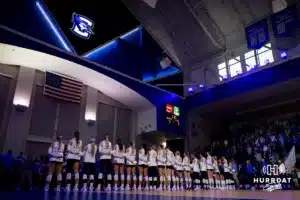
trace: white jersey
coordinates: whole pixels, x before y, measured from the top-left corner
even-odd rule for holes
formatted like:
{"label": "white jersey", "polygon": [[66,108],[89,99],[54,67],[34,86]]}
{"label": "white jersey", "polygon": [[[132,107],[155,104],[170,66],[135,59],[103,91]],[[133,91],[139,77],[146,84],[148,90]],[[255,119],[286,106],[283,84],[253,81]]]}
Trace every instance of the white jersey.
{"label": "white jersey", "polygon": [[128,149],[127,147],[126,154],[126,164],[130,166],[135,165],[136,165],[137,161],[136,163],[136,150],[134,148],[130,147]]}
{"label": "white jersey", "polygon": [[77,145],[77,140],[74,138],[70,140],[67,148],[68,151],[67,158],[68,159],[80,160],[81,156],[82,145],[82,141],[80,139]]}
{"label": "white jersey", "polygon": [[227,161],[226,158],[223,162],[224,172],[230,172],[229,166]]}
{"label": "white jersey", "polygon": [[157,152],[155,150],[151,150],[148,152],[149,158],[149,164],[148,162],[149,166],[150,167],[156,167],[157,165]]}
{"label": "white jersey", "polygon": [[175,169],[179,171],[183,171],[183,168],[182,159],[180,155],[176,155],[175,158]]}
{"label": "white jersey", "polygon": [[207,169],[212,170],[214,169],[212,158],[209,154],[206,159],[206,161]]}
{"label": "white jersey", "polygon": [[214,162],[213,160],[214,172],[219,173],[220,173],[219,169],[218,162],[216,159]]}
{"label": "white jersey", "polygon": [[59,162],[63,163],[64,159],[64,150],[65,146],[64,144],[57,141],[55,143],[54,141],[48,149],[49,159],[49,161],[54,162]]}
{"label": "white jersey", "polygon": [[166,157],[166,155],[163,149],[162,149],[158,151],[157,160],[158,167],[159,166],[166,166],[166,160],[167,162]]}
{"label": "white jersey", "polygon": [[201,156],[200,163],[200,170],[203,171],[207,171],[207,169],[206,158],[202,157]]}
{"label": "white jersey", "polygon": [[171,150],[167,150],[167,164],[165,165],[170,166],[174,166],[175,164],[175,158],[174,154]]}
{"label": "white jersey", "polygon": [[186,155],[183,159],[182,165],[183,165],[184,170],[189,172],[190,171],[191,171],[190,161],[188,157]]}
{"label": "white jersey", "polygon": [[148,159],[146,154],[145,153],[145,149],[143,148],[139,150],[139,158],[138,165],[147,165],[148,163]]}
{"label": "white jersey", "polygon": [[191,165],[192,172],[200,173],[198,172],[200,172],[199,163],[198,159],[196,158],[194,158]]}
{"label": "white jersey", "polygon": [[84,149],[83,156],[83,162],[86,163],[96,163],[96,157],[97,149],[97,145],[95,144],[89,143],[91,144],[86,145]]}
{"label": "white jersey", "polygon": [[100,160],[107,159],[111,159],[112,157],[112,146],[111,142],[104,140],[100,142],[99,146]]}
{"label": "white jersey", "polygon": [[123,150],[120,150],[120,148],[118,144],[117,143],[114,147],[114,151],[113,149],[112,154],[114,158],[113,159],[114,163],[119,164],[124,164],[125,162],[125,154],[124,150],[125,148],[123,145]]}

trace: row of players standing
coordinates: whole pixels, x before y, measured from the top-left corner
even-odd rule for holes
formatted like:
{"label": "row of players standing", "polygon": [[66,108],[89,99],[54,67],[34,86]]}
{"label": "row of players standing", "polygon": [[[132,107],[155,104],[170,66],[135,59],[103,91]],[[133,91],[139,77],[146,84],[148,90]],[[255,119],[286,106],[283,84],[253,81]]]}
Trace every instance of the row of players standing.
{"label": "row of players standing", "polygon": [[[137,151],[132,141],[126,149],[119,138],[113,148],[107,134],[104,139],[100,143],[98,148],[95,142],[95,138],[91,138],[89,143],[82,150],[82,142],[77,130],[72,138],[67,145],[66,164],[66,183],[65,191],[71,191],[72,173],[74,174],[75,184],[73,190],[78,192],[80,176],[79,173],[80,161],[83,160],[82,187],[82,191],[88,191],[115,190],[176,190],[193,189],[197,190],[201,188],[206,189],[214,189],[212,188],[226,189],[233,188],[233,182],[230,175],[230,165],[225,158],[221,161],[207,153],[206,157],[200,155],[200,161],[193,155],[191,155],[191,160],[185,152],[182,159],[179,151],[173,152],[167,147],[160,146],[157,148],[153,145],[148,152],[144,145]],[[62,174],[62,170],[64,162],[64,154],[65,146],[62,142],[62,137],[58,137],[56,141],[50,145],[48,152],[50,159],[49,171],[46,180],[45,190],[48,191],[54,173],[55,171],[57,183],[56,191],[61,191]],[[99,173],[96,175],[96,155],[98,150],[100,154],[100,160]],[[125,169],[126,171],[126,180],[125,177]]]}

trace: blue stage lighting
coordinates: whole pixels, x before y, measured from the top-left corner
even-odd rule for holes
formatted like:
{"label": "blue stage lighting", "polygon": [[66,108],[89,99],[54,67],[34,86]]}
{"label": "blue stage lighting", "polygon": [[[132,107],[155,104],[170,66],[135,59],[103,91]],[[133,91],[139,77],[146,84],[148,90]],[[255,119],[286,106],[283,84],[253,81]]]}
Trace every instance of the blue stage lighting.
{"label": "blue stage lighting", "polygon": [[57,28],[47,12],[46,8],[44,8],[44,6],[38,1],[37,0],[36,5],[37,7],[40,12],[45,20],[48,24],[56,36],[59,40],[61,44],[65,49],[66,50],[70,52],[72,52],[72,49],[68,46],[67,42],[66,42],[61,34]]}
{"label": "blue stage lighting", "polygon": [[127,37],[128,36],[129,36],[139,30],[140,30],[140,27],[136,28],[135,29],[130,31],[130,32],[123,34],[125,35],[120,36],[121,39],[123,39]]}
{"label": "blue stage lighting", "polygon": [[112,40],[114,41],[111,41],[105,44],[104,45],[99,47],[95,49],[83,56],[83,57],[88,58],[90,58],[94,56],[95,55],[97,56],[100,52],[104,50],[108,50],[114,47],[115,47],[116,43],[117,45],[117,40]]}

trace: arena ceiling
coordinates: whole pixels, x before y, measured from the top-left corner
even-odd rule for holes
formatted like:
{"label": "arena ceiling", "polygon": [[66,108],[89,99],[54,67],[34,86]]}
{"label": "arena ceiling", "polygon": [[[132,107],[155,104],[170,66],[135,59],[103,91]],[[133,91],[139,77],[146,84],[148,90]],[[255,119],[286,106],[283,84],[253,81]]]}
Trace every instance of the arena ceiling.
{"label": "arena ceiling", "polygon": [[[171,0],[158,0],[154,9],[144,2],[149,0],[122,0],[123,2],[149,32],[167,52],[174,61],[184,69],[189,69],[197,63],[210,58],[217,54],[221,54],[229,50],[245,44],[244,30],[245,26],[272,13],[272,0]],[[297,1],[295,0],[277,0],[289,5]]]}

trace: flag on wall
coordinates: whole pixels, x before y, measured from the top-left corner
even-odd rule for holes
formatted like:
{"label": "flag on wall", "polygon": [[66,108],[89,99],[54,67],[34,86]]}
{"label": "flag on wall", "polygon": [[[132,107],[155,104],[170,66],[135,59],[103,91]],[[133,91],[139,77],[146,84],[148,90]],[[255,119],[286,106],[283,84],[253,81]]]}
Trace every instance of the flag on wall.
{"label": "flag on wall", "polygon": [[62,100],[68,101],[76,103],[80,103],[82,97],[82,93],[83,83],[77,80],[64,76],[49,72],[46,72],[46,78],[44,86],[44,90],[43,94],[47,96],[48,96]]}

